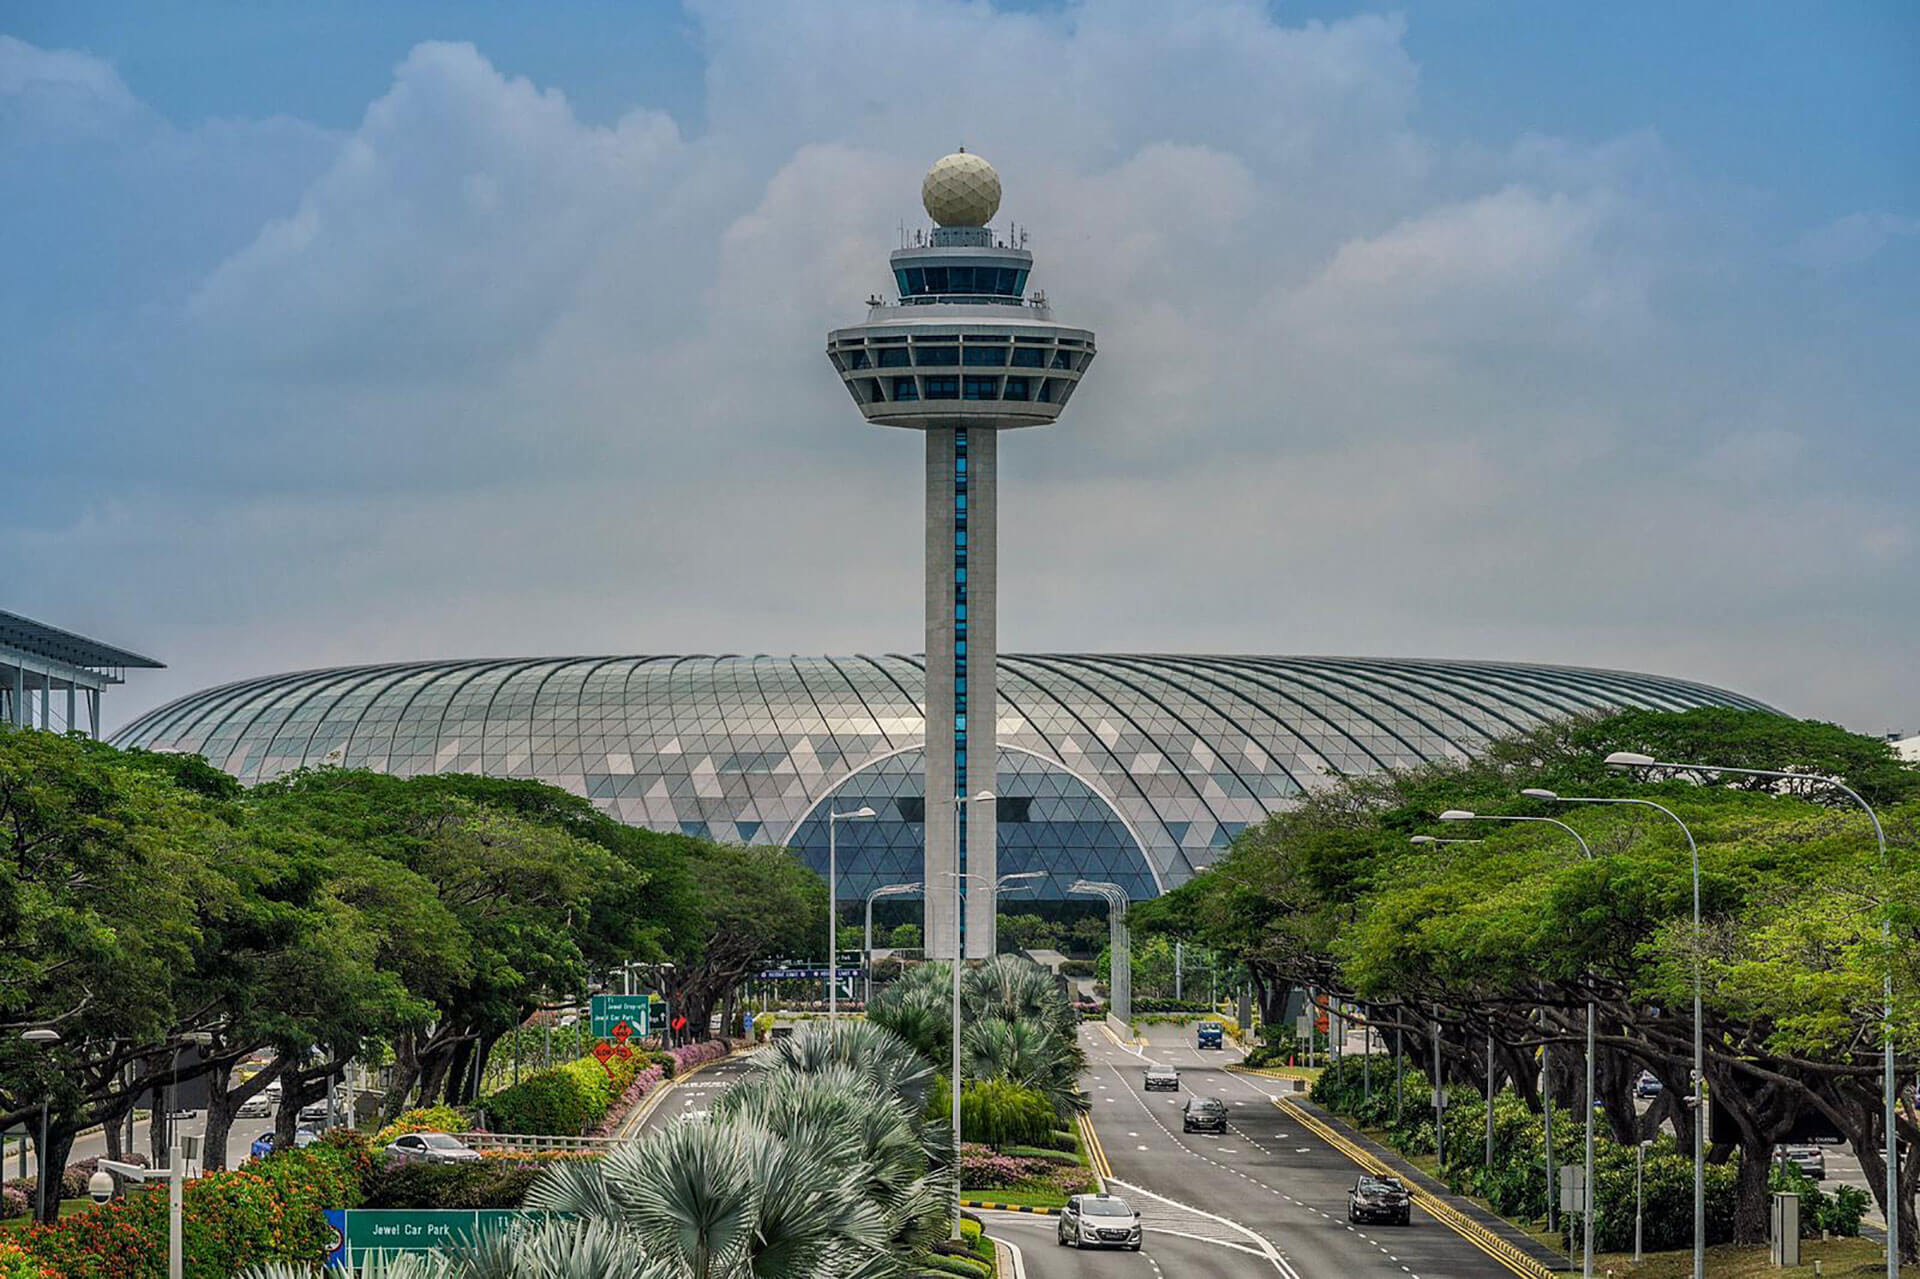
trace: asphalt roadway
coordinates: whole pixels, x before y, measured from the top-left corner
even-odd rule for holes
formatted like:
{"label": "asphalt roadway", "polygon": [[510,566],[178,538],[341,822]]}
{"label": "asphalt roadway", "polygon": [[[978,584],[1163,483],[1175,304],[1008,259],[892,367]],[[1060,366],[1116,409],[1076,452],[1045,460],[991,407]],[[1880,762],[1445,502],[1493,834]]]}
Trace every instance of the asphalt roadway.
{"label": "asphalt roadway", "polygon": [[[1191,1026],[1150,1026],[1146,1047],[1120,1044],[1101,1027],[1087,1026],[1081,1031],[1090,1062],[1091,1119],[1113,1171],[1113,1192],[1133,1198],[1147,1229],[1144,1255],[1169,1275],[1281,1275],[1296,1279],[1477,1279],[1503,1273],[1502,1265],[1416,1208],[1409,1227],[1353,1225],[1346,1220],[1347,1194],[1359,1171],[1347,1158],[1276,1108],[1273,1098],[1292,1090],[1287,1081],[1226,1071],[1241,1056],[1234,1048],[1202,1051],[1194,1047]],[[1044,1249],[1025,1249],[1024,1268],[1035,1279],[1084,1274],[1151,1274],[1128,1258],[1075,1259],[1044,1235]],[[1181,1133],[1181,1106],[1194,1095],[1218,1097],[1228,1105],[1230,1122],[1226,1135]],[[1181,1071],[1181,1092],[1145,1094],[1141,1086],[1147,1064],[1170,1065]],[[1212,1230],[1195,1227],[1208,1221],[1222,1223]]]}

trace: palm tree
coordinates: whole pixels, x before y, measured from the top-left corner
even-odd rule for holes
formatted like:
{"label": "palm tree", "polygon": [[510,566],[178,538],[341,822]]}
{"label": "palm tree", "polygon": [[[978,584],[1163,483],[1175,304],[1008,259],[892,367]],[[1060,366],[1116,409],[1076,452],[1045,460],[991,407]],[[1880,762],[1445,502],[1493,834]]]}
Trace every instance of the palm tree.
{"label": "palm tree", "polygon": [[1068,1121],[1088,1109],[1089,1102],[1079,1083],[1084,1057],[1076,1042],[1062,1039],[1056,1032],[1034,1021],[987,1020],[968,1025],[963,1034],[963,1070],[974,1079],[1002,1079],[1034,1090],[1045,1096],[1061,1120]]}

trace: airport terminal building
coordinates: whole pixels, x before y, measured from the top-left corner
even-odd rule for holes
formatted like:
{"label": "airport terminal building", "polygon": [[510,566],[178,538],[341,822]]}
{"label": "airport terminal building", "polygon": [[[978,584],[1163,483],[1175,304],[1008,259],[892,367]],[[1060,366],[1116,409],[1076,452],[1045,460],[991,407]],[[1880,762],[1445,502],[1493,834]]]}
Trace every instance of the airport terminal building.
{"label": "airport terminal building", "polygon": [[[116,745],[193,752],[249,783],[308,766],[338,765],[407,775],[456,772],[541,780],[588,798],[619,821],[726,841],[788,844],[825,874],[828,812],[874,808],[875,819],[838,823],[841,900],[922,877],[926,830],[924,664],[918,656],[877,657],[649,656],[427,662],[328,669],[236,682],[185,697],[146,714],[115,736]],[[1244,828],[1331,778],[1472,755],[1489,741],[1571,714],[1626,707],[1678,710],[1714,704],[1768,710],[1755,700],[1695,682],[1626,672],[1514,663],[1366,658],[1002,653],[998,658],[996,829],[999,874],[1047,871],[1035,895],[1059,899],[1077,877],[1120,883],[1138,901],[1186,880]]]}

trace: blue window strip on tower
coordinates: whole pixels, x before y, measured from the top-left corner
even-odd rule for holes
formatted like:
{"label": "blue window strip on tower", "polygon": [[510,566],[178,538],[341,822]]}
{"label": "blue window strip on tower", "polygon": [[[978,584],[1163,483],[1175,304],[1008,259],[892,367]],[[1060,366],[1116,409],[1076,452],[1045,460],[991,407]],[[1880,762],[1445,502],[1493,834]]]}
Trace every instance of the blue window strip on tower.
{"label": "blue window strip on tower", "polygon": [[[953,584],[955,605],[954,638],[955,709],[954,722],[954,799],[957,815],[956,826],[955,869],[963,875],[967,869],[968,805],[964,802],[967,794],[967,694],[967,625],[966,592],[968,488],[968,434],[964,428],[954,430],[954,577]],[[955,923],[960,940],[959,955],[965,954],[965,919],[963,910]],[[964,892],[965,878],[957,880]]]}

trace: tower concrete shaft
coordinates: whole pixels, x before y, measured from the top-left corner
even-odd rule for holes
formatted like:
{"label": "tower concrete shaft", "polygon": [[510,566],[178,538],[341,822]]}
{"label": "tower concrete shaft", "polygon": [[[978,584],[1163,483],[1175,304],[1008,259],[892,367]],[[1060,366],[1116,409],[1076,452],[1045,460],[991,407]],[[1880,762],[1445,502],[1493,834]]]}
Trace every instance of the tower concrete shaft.
{"label": "tower concrete shaft", "polygon": [[924,761],[927,801],[925,883],[944,886],[926,894],[928,954],[954,954],[955,898],[950,873],[964,874],[966,955],[979,958],[993,954],[997,863],[996,804],[968,800],[994,788],[998,767],[996,728],[997,431],[975,427],[949,427],[926,431],[925,504],[925,652],[927,734]]}
{"label": "tower concrete shaft", "polygon": [[[923,184],[923,203],[938,225],[890,255],[899,300],[871,299],[865,323],[829,333],[828,355],[867,421],[925,433],[925,560],[924,939],[929,956],[952,956],[962,938],[968,958],[994,954],[998,832],[996,804],[971,801],[997,785],[997,464],[1000,431],[1049,424],[1059,416],[1095,354],[1092,332],[1055,323],[1042,295],[1025,296],[1033,258],[1014,234],[998,235],[986,225],[999,206],[999,176],[978,157],[959,152],[936,163]],[[955,907],[956,883],[964,886],[964,919]]]}

